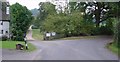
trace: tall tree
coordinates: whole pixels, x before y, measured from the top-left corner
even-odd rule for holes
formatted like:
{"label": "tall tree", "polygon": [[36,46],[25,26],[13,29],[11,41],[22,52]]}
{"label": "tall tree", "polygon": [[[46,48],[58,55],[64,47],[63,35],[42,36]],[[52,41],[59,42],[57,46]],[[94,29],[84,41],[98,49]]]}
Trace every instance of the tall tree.
{"label": "tall tree", "polygon": [[87,15],[91,15],[95,20],[93,21],[96,23],[96,27],[99,27],[100,23],[108,19],[109,16],[106,14],[108,13],[110,9],[108,5],[108,2],[86,2],[84,5],[85,8],[86,6],[85,12]]}
{"label": "tall tree", "polygon": [[119,15],[120,11],[119,12],[120,8],[120,4],[119,6],[120,2],[115,2],[111,4],[110,3],[111,10],[110,15],[112,15],[115,19],[116,21],[115,22],[114,35],[114,42],[117,46],[118,47],[120,48],[120,13]]}
{"label": "tall tree", "polygon": [[26,7],[19,4],[20,3],[15,3],[17,4],[12,4],[14,5],[10,6],[11,14],[11,31],[14,37],[13,39],[16,40],[20,41],[25,39],[24,38],[23,36],[25,32],[26,33],[31,23],[32,19],[33,19],[32,14]]}
{"label": "tall tree", "polygon": [[55,7],[52,3],[48,2],[40,2],[39,5],[39,13],[36,19],[37,23],[38,21],[37,25],[39,25],[39,26],[42,30],[42,25],[44,21],[48,15],[49,14],[54,15],[52,14],[56,14]]}

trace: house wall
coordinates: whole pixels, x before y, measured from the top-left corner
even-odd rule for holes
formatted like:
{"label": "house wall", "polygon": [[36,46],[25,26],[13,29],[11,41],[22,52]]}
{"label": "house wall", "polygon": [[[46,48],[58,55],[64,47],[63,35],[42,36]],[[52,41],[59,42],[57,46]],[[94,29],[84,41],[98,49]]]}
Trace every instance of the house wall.
{"label": "house wall", "polygon": [[[2,6],[3,2],[0,2],[0,37],[1,39],[2,35],[6,35],[9,39],[10,35],[9,37],[9,28],[10,22],[9,24],[10,21],[9,14],[6,14],[6,11],[1,10],[3,9]],[[7,5],[5,5],[5,8],[4,10],[6,10]],[[5,2],[3,3],[5,4]]]}
{"label": "house wall", "polygon": [[9,22],[7,21],[0,21],[0,26],[1,30],[0,28],[0,34],[8,36],[9,39]]}
{"label": "house wall", "polygon": [[2,2],[0,0],[0,38],[2,36],[1,32],[2,28],[1,24],[2,20],[2,9],[1,11],[2,7]]}

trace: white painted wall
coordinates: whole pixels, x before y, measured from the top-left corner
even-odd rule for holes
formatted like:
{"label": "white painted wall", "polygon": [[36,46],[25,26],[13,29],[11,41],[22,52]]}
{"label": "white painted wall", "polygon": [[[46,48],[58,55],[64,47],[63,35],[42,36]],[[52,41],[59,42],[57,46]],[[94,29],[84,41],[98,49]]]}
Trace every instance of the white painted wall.
{"label": "white painted wall", "polygon": [[[0,35],[6,35],[7,35],[9,39],[9,21],[4,21],[0,21],[0,31]],[[1,25],[2,22],[3,22],[3,25]],[[3,34],[2,34],[2,30],[3,30]],[[8,33],[6,33],[7,30]]]}

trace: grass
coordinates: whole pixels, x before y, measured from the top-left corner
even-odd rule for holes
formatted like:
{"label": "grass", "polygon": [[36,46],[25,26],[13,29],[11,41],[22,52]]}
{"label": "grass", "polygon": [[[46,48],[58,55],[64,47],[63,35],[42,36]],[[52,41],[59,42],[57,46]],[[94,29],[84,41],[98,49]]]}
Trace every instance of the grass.
{"label": "grass", "polygon": [[120,56],[120,54],[118,50],[120,49],[120,48],[118,48],[114,43],[110,45],[109,44],[107,45],[108,49],[109,49],[113,52],[119,56]]}
{"label": "grass", "polygon": [[0,41],[0,48],[2,48],[2,41]]}
{"label": "grass", "polygon": [[[24,45],[26,44],[22,41],[0,41],[2,45],[1,47],[0,45],[0,48],[7,49],[16,49],[16,44],[20,44]],[[25,50],[29,52],[32,51],[36,50],[36,47],[30,43],[28,43],[29,50]]]}
{"label": "grass", "polygon": [[76,37],[69,37],[59,39],[61,40],[75,40],[87,38],[94,38],[98,36],[78,36]]}
{"label": "grass", "polygon": [[40,34],[40,29],[32,29],[32,37],[35,39],[39,40],[43,40],[43,36],[41,32]]}

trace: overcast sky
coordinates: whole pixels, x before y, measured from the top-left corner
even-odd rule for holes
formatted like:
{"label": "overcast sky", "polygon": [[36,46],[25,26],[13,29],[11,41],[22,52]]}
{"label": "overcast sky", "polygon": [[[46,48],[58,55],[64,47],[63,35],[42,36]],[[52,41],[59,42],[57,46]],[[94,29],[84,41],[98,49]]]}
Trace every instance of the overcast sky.
{"label": "overcast sky", "polygon": [[9,1],[10,5],[15,4],[17,2],[24,6],[26,6],[29,10],[30,8],[30,10],[35,8],[39,8],[38,4],[41,2],[45,2],[47,0],[6,0]]}

